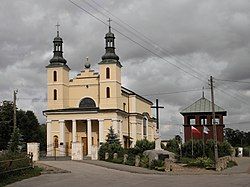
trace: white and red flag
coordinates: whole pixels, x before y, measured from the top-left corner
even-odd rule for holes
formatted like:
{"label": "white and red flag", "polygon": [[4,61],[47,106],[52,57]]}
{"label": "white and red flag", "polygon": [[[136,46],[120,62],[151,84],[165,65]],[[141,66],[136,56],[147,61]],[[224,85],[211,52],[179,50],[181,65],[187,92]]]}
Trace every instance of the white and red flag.
{"label": "white and red flag", "polygon": [[206,126],[203,126],[203,133],[208,134],[209,134],[209,130],[210,131]]}
{"label": "white and red flag", "polygon": [[191,127],[192,134],[199,135],[202,133],[196,128],[192,126]]}

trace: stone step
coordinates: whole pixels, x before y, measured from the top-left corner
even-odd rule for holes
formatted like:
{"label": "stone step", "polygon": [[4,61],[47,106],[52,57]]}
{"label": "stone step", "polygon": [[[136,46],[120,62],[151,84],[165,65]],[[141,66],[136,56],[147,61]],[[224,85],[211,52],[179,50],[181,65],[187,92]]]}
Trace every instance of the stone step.
{"label": "stone step", "polygon": [[92,156],[85,156],[84,155],[83,160],[92,160],[91,157]]}
{"label": "stone step", "polygon": [[41,160],[48,161],[56,161],[54,160],[59,161],[71,160],[71,157],[69,156],[55,156],[57,157],[51,156],[45,156],[47,157],[42,157],[38,158]]}

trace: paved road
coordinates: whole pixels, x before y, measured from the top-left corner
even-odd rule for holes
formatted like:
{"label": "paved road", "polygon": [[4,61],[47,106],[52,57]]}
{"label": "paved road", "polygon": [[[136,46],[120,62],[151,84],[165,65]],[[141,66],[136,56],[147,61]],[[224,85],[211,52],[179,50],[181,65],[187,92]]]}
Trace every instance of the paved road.
{"label": "paved road", "polygon": [[[250,175],[246,173],[239,173],[223,175],[167,175],[145,174],[132,173],[128,172],[115,170],[80,162],[68,161],[47,161],[46,164],[56,167],[71,171],[71,173],[53,174],[47,174],[25,180],[9,185],[9,187],[55,187],[64,187],[68,186],[72,187],[79,186],[98,187],[102,186],[117,187],[123,187],[127,186],[134,187],[160,187],[164,186],[171,187],[171,186],[178,187],[196,187],[194,186],[216,187],[227,186],[246,187],[250,186]],[[248,165],[250,164],[248,161]]]}

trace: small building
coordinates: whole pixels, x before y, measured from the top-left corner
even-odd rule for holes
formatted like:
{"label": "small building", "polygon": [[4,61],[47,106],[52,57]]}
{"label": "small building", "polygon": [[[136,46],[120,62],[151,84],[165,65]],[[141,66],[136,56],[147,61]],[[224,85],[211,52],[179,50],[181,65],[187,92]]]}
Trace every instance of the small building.
{"label": "small building", "polygon": [[60,156],[71,155],[73,142],[80,142],[83,146],[83,156],[88,156],[93,158],[93,154],[96,154],[100,145],[106,141],[106,137],[109,131],[108,129],[112,127],[118,136],[123,147],[133,147],[137,141],[145,138],[150,141],[154,141],[156,127],[155,118],[153,118],[151,111],[152,102],[145,98],[126,88],[121,85],[121,73],[122,65],[119,60],[119,58],[115,53],[115,37],[109,26],[109,31],[105,37],[105,53],[102,57],[102,59],[98,64],[99,68],[99,72],[94,71],[87,60],[85,67],[75,78],[69,80],[69,75],[70,69],[66,61],[63,56],[63,41],[57,30],[57,35],[54,39],[54,55],[47,67],[47,109],[42,113],[46,116],[47,122],[47,155],[52,156],[56,155]]}
{"label": "small building", "polygon": [[[195,139],[203,139],[203,137],[205,141],[209,139],[213,139],[213,135],[212,116],[212,102],[205,98],[203,93],[202,97],[198,100],[189,106],[184,109],[180,112],[184,117],[184,138],[185,142],[189,141],[192,137],[191,132],[191,126],[195,127],[201,133],[199,134],[193,135],[194,140]],[[217,135],[217,140],[218,142],[222,142],[224,138],[224,134],[223,131],[225,126],[223,121],[223,117],[227,115],[227,111],[219,106],[215,104],[215,120]]]}

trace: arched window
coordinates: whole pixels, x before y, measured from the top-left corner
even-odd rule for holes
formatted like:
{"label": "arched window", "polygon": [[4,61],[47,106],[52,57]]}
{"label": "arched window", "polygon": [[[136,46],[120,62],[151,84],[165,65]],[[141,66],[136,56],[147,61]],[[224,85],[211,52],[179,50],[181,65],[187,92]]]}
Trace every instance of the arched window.
{"label": "arched window", "polygon": [[108,66],[106,69],[106,79],[110,79],[110,68]]}
{"label": "arched window", "polygon": [[54,71],[53,74],[53,79],[55,83],[57,80],[57,71]]}
{"label": "arched window", "polygon": [[82,108],[95,108],[96,106],[95,101],[92,99],[87,97],[87,98],[82,99],[80,102],[79,107]]}
{"label": "arched window", "polygon": [[57,100],[57,91],[58,90],[54,89],[54,100]]}
{"label": "arched window", "polygon": [[110,98],[110,88],[108,86],[106,89],[106,98]]}
{"label": "arched window", "polygon": [[145,116],[143,119],[143,135],[146,136],[147,136],[147,119]]}
{"label": "arched window", "polygon": [[58,136],[55,135],[53,138],[54,138],[54,148],[58,148]]}

